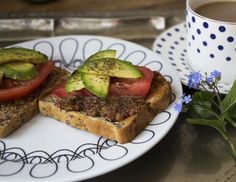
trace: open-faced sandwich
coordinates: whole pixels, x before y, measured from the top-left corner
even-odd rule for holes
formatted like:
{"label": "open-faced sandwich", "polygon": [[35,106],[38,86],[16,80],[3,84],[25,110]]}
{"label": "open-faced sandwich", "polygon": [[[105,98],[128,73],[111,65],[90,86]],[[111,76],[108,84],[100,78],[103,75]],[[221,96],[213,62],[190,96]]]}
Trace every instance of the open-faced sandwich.
{"label": "open-faced sandwich", "polygon": [[64,81],[69,73],[54,66],[54,62],[48,60],[47,56],[41,53],[36,51],[23,48],[2,48],[0,51],[0,137],[4,137],[8,135],[29,120],[39,112],[38,104],[38,100],[43,97],[50,93],[57,84],[64,79]]}
{"label": "open-faced sandwich", "polygon": [[73,73],[64,84],[62,84],[57,88],[48,96],[39,101],[40,112],[44,115],[52,117],[73,127],[78,128],[109,139],[118,141],[120,143],[126,143],[134,139],[159,112],[164,110],[169,105],[171,98],[171,90],[170,83],[158,72],[152,71],[146,67],[140,66],[133,66],[130,62],[121,60],[115,58],[116,51],[112,50],[103,50],[91,56],[76,70]]}

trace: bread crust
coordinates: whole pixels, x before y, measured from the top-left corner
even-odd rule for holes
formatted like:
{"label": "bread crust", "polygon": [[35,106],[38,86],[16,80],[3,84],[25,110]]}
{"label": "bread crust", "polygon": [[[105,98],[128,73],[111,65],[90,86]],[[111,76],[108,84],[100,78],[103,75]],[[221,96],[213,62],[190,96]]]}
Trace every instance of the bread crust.
{"label": "bread crust", "polygon": [[56,104],[60,98],[54,95],[51,95],[39,101],[39,106],[40,112],[44,115],[55,118],[57,120],[65,123],[71,126],[97,135],[102,136],[108,139],[114,140],[122,144],[130,141],[134,139],[148,124],[154,118],[156,114],[164,110],[169,104],[171,100],[171,90],[170,83],[159,73],[155,72],[154,76],[149,93],[145,100],[147,104],[141,111],[134,115],[130,116],[122,121],[116,122],[110,122],[102,118],[89,116],[81,112],[77,111],[67,111],[61,108]]}
{"label": "bread crust", "polygon": [[50,93],[56,85],[60,83],[63,79],[65,80],[69,73],[66,71],[59,68],[54,68],[54,69],[49,75],[42,85],[37,89],[30,95],[26,97],[12,101],[0,101],[0,138],[6,137],[7,136],[18,128],[20,127],[34,116],[39,113],[38,103],[39,99],[40,99]]}

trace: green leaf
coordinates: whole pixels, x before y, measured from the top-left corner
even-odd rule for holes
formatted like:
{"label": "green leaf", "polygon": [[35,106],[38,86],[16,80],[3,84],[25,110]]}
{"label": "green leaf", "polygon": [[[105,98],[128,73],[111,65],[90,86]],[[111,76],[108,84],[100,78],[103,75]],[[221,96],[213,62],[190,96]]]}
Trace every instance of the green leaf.
{"label": "green leaf", "polygon": [[198,125],[202,125],[209,126],[214,128],[219,132],[222,134],[225,134],[225,122],[224,122],[220,120],[214,120],[198,119],[187,119],[188,122],[192,124]]}
{"label": "green leaf", "polygon": [[221,103],[220,108],[221,106],[221,110],[223,111],[224,114],[226,112],[232,107],[236,104],[236,80],[235,80],[233,85],[231,89],[227,95],[226,96]]}
{"label": "green leaf", "polygon": [[214,94],[209,92],[207,92],[199,91],[193,95],[191,104],[189,105],[192,111],[196,114],[201,118],[207,119],[208,118],[216,118],[216,114],[215,113],[212,109],[212,102],[214,98]]}
{"label": "green leaf", "polygon": [[212,101],[213,100],[215,95],[211,92],[210,92],[201,91],[197,92],[193,95],[192,99],[193,103],[195,101]]}
{"label": "green leaf", "polygon": [[236,128],[236,123],[234,119],[232,118],[228,112],[227,111],[224,115],[224,116],[231,125]]}
{"label": "green leaf", "polygon": [[211,107],[211,103],[209,102],[192,102],[190,107],[192,111],[196,114],[201,118],[205,118],[205,119],[214,117],[215,115],[214,111],[212,111]]}
{"label": "green leaf", "polygon": [[228,113],[230,116],[231,117],[235,119],[236,119],[236,104],[234,104],[228,111]]}

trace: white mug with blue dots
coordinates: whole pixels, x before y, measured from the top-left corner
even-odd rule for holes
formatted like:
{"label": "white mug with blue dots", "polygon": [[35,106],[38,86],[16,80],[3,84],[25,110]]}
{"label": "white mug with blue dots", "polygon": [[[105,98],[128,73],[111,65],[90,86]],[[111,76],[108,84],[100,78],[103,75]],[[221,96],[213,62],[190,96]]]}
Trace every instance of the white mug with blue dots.
{"label": "white mug with blue dots", "polygon": [[[207,3],[218,2],[224,0],[187,0],[186,5],[186,16],[187,38],[187,48],[189,63],[193,70],[198,71],[209,74],[211,71],[216,70],[220,71],[222,74],[221,81],[228,83],[232,83],[236,78],[236,22],[227,22],[211,19],[198,14],[195,10],[199,7]],[[236,9],[235,11],[235,17],[236,15]]]}

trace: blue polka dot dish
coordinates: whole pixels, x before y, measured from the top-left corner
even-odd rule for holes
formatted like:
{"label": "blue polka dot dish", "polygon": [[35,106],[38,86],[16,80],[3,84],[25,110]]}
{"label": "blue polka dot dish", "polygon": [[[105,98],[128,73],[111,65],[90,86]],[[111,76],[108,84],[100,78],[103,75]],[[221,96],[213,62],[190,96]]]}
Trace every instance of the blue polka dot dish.
{"label": "blue polka dot dish", "polygon": [[[173,66],[180,78],[181,82],[185,85],[187,85],[188,79],[187,75],[188,76],[191,72],[200,71],[202,70],[195,70],[190,66],[189,61],[187,54],[187,45],[191,46],[191,42],[187,42],[186,27],[187,26],[191,27],[193,25],[190,23],[181,23],[170,28],[163,32],[154,42],[153,47],[153,51],[155,52],[163,58],[163,60],[167,61]],[[232,83],[223,82],[221,81],[218,86],[221,93],[226,94],[224,93],[228,93],[232,85]],[[224,45],[217,45],[216,48],[220,51],[224,50]],[[194,39],[197,34],[201,34],[201,30],[196,29],[196,35],[193,35],[192,39]],[[203,41],[202,43],[202,47],[208,46],[208,42],[207,41]],[[212,52],[209,56],[212,60],[216,57],[215,56]],[[230,61],[232,59],[231,56],[227,56],[229,57],[225,57],[226,61]],[[203,27],[207,28],[210,26],[206,23],[207,22],[203,23]],[[219,31],[225,31],[224,27],[219,27]],[[198,48],[195,52],[201,53],[202,49]],[[217,35],[212,34],[209,38],[213,38]],[[232,38],[228,37],[228,39],[232,41],[233,36]],[[193,19],[194,22],[197,19]]]}

